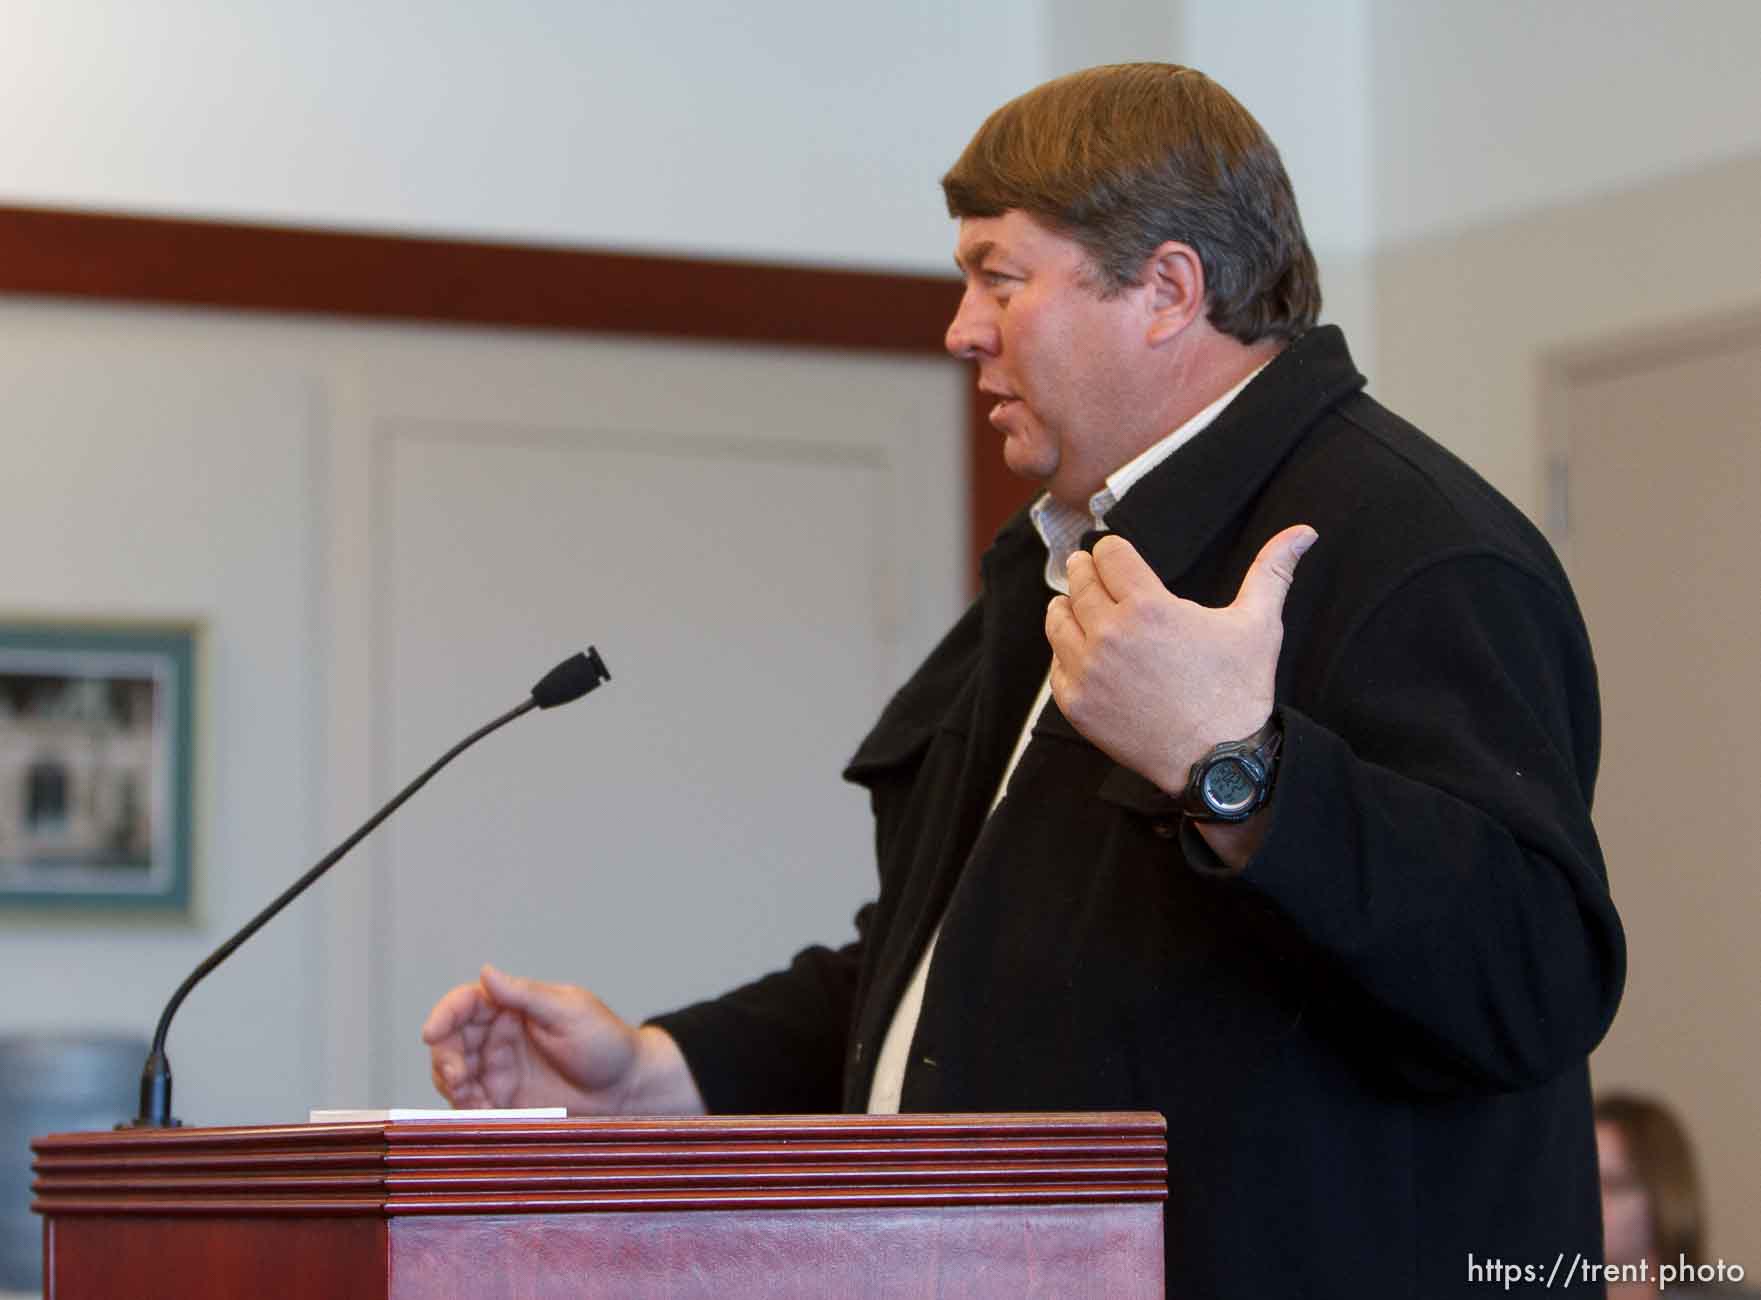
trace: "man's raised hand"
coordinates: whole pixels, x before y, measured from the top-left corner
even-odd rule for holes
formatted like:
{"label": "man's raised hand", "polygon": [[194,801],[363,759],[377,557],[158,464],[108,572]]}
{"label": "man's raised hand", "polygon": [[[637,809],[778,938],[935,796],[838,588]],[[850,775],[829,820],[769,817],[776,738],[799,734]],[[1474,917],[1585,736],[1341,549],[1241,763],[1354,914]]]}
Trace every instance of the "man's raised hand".
{"label": "man's raised hand", "polygon": [[1092,554],[1073,553],[1068,564],[1070,595],[1054,597],[1047,610],[1046,633],[1053,649],[1051,686],[1059,708],[1077,730],[1110,756],[1174,795],[1184,789],[1190,766],[1217,744],[1249,737],[1270,717],[1282,631],[1282,608],[1299,560],[1318,535],[1308,525],[1294,525],[1273,536],[1255,557],[1232,604],[1217,610],[1172,595],[1129,542],[1113,534],[1099,540]]}

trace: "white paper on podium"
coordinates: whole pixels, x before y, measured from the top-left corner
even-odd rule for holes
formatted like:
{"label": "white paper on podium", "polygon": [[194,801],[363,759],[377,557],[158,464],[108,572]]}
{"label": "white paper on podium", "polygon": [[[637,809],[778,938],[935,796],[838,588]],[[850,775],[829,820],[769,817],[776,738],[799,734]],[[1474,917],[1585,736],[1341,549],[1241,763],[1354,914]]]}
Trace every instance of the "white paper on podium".
{"label": "white paper on podium", "polygon": [[507,1121],[567,1118],[567,1110],[562,1107],[532,1107],[527,1108],[475,1109],[427,1108],[335,1109],[312,1109],[309,1113],[309,1123],[334,1123],[404,1121]]}

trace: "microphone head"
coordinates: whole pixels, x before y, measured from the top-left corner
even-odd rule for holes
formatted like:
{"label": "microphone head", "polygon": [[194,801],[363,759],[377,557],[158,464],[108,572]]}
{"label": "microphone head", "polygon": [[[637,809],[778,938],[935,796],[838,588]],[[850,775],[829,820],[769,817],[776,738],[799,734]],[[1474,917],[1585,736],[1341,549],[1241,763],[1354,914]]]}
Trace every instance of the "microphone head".
{"label": "microphone head", "polygon": [[539,707],[547,709],[574,701],[610,679],[610,673],[595,647],[589,646],[584,653],[578,653],[560,663],[546,674],[530,691]]}

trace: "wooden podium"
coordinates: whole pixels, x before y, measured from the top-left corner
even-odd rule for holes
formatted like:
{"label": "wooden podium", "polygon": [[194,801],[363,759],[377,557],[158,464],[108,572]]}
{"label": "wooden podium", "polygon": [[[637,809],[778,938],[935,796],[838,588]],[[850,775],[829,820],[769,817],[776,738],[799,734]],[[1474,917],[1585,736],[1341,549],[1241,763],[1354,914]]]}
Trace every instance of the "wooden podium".
{"label": "wooden podium", "polygon": [[372,1300],[681,1296],[915,1297],[1163,1297],[1162,1204],[1166,1194],[1166,1127],[1158,1114],[1086,1114],[727,1117],[489,1123],[450,1121],[161,1130],[57,1135],[34,1140],[36,1209],[44,1218],[46,1300],[238,1297],[312,1297]]}

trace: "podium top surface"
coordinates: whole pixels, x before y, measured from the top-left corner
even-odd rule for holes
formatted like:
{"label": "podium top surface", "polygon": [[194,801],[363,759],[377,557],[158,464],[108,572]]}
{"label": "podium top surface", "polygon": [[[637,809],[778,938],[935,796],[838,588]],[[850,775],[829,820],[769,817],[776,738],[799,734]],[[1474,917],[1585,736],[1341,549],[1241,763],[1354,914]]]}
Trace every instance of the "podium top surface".
{"label": "podium top surface", "polygon": [[1166,1195],[1166,1143],[1163,1117],[1147,1112],[1089,1113],[655,1117],[494,1122],[441,1120],[149,1130],[51,1135],[33,1140],[36,1210],[46,1215],[135,1214],[411,1215],[545,1213],[609,1210],[770,1209],[1161,1201]]}

